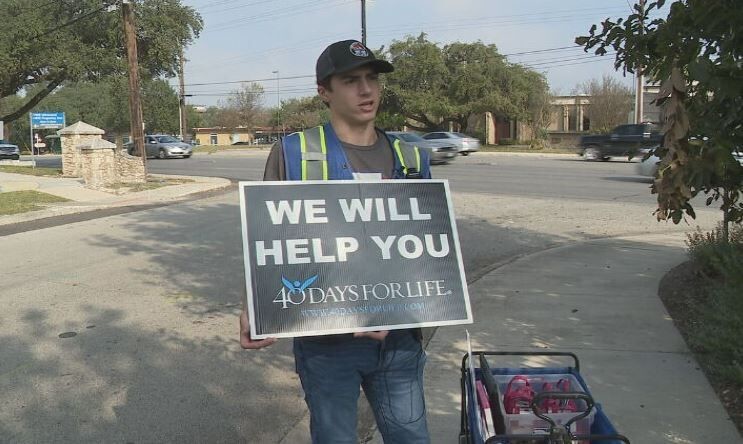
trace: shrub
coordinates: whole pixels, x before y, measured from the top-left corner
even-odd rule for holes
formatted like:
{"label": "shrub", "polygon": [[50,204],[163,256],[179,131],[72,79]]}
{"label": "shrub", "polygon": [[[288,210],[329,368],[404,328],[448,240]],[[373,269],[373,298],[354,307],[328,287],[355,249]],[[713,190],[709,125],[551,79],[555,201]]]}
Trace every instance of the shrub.
{"label": "shrub", "polygon": [[699,227],[693,232],[687,235],[687,245],[690,257],[696,261],[706,273],[722,277],[727,280],[743,276],[743,224],[736,224],[730,225],[729,236],[729,242],[724,239],[722,224],[718,224],[716,228],[709,232],[703,232]]}

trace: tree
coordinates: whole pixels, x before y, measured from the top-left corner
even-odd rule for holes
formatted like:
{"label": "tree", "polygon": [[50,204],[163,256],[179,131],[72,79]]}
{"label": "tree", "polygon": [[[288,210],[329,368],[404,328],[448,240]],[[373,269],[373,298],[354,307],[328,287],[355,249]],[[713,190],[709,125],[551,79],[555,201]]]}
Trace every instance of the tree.
{"label": "tree", "polygon": [[[14,101],[14,108],[3,108],[0,119],[10,123],[23,116],[64,83],[98,80],[126,73],[126,61],[120,13],[114,6],[118,0],[62,0],[55,2],[44,0],[4,0],[0,4],[0,23],[4,24],[0,37],[0,99],[26,90],[24,100]],[[136,2],[135,12],[137,22],[138,52],[140,67],[147,78],[174,76],[177,70],[180,50],[192,42],[202,29],[202,19],[194,9],[181,5],[180,0],[141,0]]]}
{"label": "tree", "polygon": [[[98,82],[82,82],[60,86],[41,103],[36,107],[36,111],[64,112],[67,122],[71,124],[80,120],[105,130],[108,135],[116,136],[130,133],[128,106],[128,84],[126,79],[120,76],[114,76]],[[142,84],[142,98],[144,119],[147,132],[177,133],[179,128],[178,111],[178,97],[175,91],[165,80],[159,79],[153,80],[145,79]],[[25,147],[29,144],[29,130],[28,113],[11,123],[13,141]],[[25,99],[19,96],[14,96],[3,99],[4,107],[17,107]],[[36,85],[29,90],[32,95],[35,88],[42,88],[42,85]]]}
{"label": "tree", "polygon": [[627,117],[633,106],[632,92],[630,88],[622,84],[608,75],[604,75],[601,80],[593,79],[585,82],[578,87],[579,91],[589,96],[590,100],[590,105],[586,108],[585,113],[586,117],[590,120],[590,127],[592,131],[606,133],[618,125],[627,122]]}
{"label": "tree", "polygon": [[242,86],[238,89],[233,91],[219,111],[216,121],[217,125],[225,128],[252,127],[256,125],[261,109],[261,104],[263,92],[263,87],[255,82]]}
{"label": "tree", "polygon": [[[326,107],[319,96],[315,95],[310,97],[294,98],[281,101],[281,122],[285,128],[299,130],[301,130],[319,125],[329,119],[329,115]],[[272,125],[277,125],[278,123],[275,118],[276,111],[270,115],[274,116],[270,123]]]}
{"label": "tree", "polygon": [[481,42],[469,43],[455,42],[442,48],[427,40],[425,33],[415,38],[410,36],[401,41],[393,41],[386,55],[395,66],[395,71],[386,77],[386,90],[383,99],[383,111],[392,116],[396,114],[403,115],[410,127],[423,131],[445,128],[451,122],[457,125],[461,131],[466,131],[471,116],[489,111],[497,116],[527,120],[531,118],[530,103],[536,103],[535,97],[547,94],[546,82],[541,75],[522,66],[510,64],[499,54],[495,45],[487,45]]}
{"label": "tree", "polygon": [[725,234],[729,222],[740,222],[743,218],[740,196],[743,191],[743,168],[733,159],[732,152],[743,147],[743,30],[743,11],[738,0],[681,0],[670,2],[667,17],[650,19],[651,14],[660,12],[667,2],[660,0],[648,3],[647,9],[638,4],[630,16],[616,20],[605,19],[600,30],[594,25],[587,36],[577,37],[576,43],[603,56],[610,48],[616,51],[615,66],[634,73],[638,66],[652,78],[664,80],[660,95],[665,118],[663,146],[655,152],[662,160],[651,191],[658,194],[658,218],[679,222],[685,214],[693,218],[695,214],[690,201],[701,192],[708,196],[707,205],[722,199],[720,207],[724,215]]}

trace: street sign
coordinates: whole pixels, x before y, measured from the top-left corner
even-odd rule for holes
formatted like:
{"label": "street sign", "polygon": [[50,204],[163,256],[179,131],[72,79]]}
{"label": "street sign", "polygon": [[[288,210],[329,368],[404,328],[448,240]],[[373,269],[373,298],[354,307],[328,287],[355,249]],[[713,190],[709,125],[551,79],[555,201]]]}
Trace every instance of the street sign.
{"label": "street sign", "polygon": [[38,148],[42,148],[46,147],[46,143],[40,142],[36,142],[38,143],[34,143],[34,147]]}
{"label": "street sign", "polygon": [[377,180],[363,181],[240,182],[241,213],[247,294],[252,338],[308,336],[472,323],[472,314],[448,184],[446,180]]}
{"label": "street sign", "polygon": [[64,112],[43,112],[39,113],[31,113],[31,125],[32,129],[55,129],[64,128],[66,125]]}

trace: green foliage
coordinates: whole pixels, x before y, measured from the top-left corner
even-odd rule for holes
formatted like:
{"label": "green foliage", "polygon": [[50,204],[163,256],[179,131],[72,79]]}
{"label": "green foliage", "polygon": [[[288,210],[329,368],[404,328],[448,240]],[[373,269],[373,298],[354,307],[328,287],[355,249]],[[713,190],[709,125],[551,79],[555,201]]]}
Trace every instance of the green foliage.
{"label": "green foliage", "polygon": [[402,115],[414,129],[425,131],[446,128],[451,121],[462,131],[467,133],[470,115],[491,111],[494,115],[530,121],[546,113],[544,105],[548,89],[543,76],[522,66],[509,64],[494,45],[487,45],[481,42],[471,43],[456,42],[440,47],[427,39],[424,33],[416,38],[408,36],[405,40],[393,41],[385,55],[395,66],[395,71],[387,76],[381,110],[391,115]]}
{"label": "green foliage", "polygon": [[729,231],[729,236],[725,236],[724,226],[720,224],[711,232],[702,232],[700,228],[687,235],[687,244],[690,257],[700,264],[703,270],[709,275],[722,276],[727,280],[743,279],[743,225],[735,223]]}
{"label": "green foliage", "polygon": [[[0,37],[0,99],[25,91],[25,98],[0,109],[0,119],[9,122],[19,119],[62,84],[101,80],[125,74],[127,65],[122,28],[122,16],[120,7],[106,7],[118,3],[112,0],[86,0],[50,2],[46,0],[3,0],[0,4],[0,22],[3,28]],[[176,75],[180,50],[191,43],[202,29],[202,18],[192,8],[183,6],[179,0],[139,0],[133,4],[136,19],[139,63],[143,78],[155,78]]]}
{"label": "green foliage", "polygon": [[[671,2],[657,0],[649,3],[645,11],[637,5],[635,13],[625,18],[604,20],[600,29],[594,24],[587,36],[577,37],[576,43],[603,56],[608,50],[616,50],[615,66],[633,73],[639,65],[649,77],[665,81],[660,96],[666,117],[664,145],[655,153],[662,159],[658,177],[652,191],[658,194],[658,217],[679,222],[685,214],[695,217],[690,200],[701,192],[709,195],[708,204],[720,199],[725,222],[743,221],[743,208],[739,199],[743,186],[743,173],[739,165],[734,164],[731,153],[743,146],[743,40],[743,11],[738,0],[679,0]],[[669,3],[667,17],[653,19],[665,6]],[[709,141],[699,145],[687,142],[690,136]]]}
{"label": "green foliage", "polygon": [[[78,121],[82,121],[102,129],[109,135],[117,135],[128,134],[130,130],[128,100],[128,80],[121,76],[113,76],[98,82],[81,82],[62,86],[34,108],[32,112],[64,112],[68,126]],[[175,91],[165,80],[159,79],[152,80],[144,79],[142,83],[142,106],[146,132],[176,134],[179,129],[178,97]],[[20,146],[29,147],[29,120],[27,113],[10,124],[11,133],[8,139]],[[21,96],[6,97],[0,105],[11,108],[17,106],[25,100]],[[38,130],[43,135],[51,134],[55,130]]]}
{"label": "green foliage", "polygon": [[[301,130],[319,125],[329,120],[327,108],[318,95],[310,97],[296,98],[281,101],[281,121],[285,128],[295,130]],[[273,118],[272,125],[279,123]],[[275,116],[276,112],[271,114]]]}
{"label": "green foliage", "polygon": [[704,274],[710,278],[705,303],[700,306],[700,321],[695,323],[690,338],[690,345],[695,349],[709,355],[709,367],[714,376],[728,382],[743,385],[743,344],[740,339],[743,338],[743,276],[743,226],[739,224],[733,225],[729,233],[729,242],[724,227],[721,223],[715,230],[705,233],[698,229],[688,236],[687,243],[690,255],[700,266]]}

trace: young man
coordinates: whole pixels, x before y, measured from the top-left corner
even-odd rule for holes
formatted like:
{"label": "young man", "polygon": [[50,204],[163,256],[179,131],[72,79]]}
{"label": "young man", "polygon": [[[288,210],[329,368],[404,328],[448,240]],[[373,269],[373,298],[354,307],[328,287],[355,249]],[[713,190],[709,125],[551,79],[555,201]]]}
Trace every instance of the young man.
{"label": "young man", "polygon": [[[410,329],[337,335],[295,338],[294,343],[296,369],[300,377],[311,418],[310,426],[313,444],[342,443],[357,444],[357,402],[362,387],[372,407],[376,421],[385,443],[415,444],[429,442],[423,391],[423,369],[426,358],[422,348],[420,329]],[[393,72],[392,64],[376,58],[370,50],[358,41],[349,40],[333,43],[320,55],[316,67],[318,93],[330,110],[330,123],[288,136],[273,146],[265,167],[264,180],[312,180],[400,178],[431,178],[426,153],[415,148],[392,143],[383,132],[373,126],[380,101],[379,73]],[[240,317],[240,343],[243,348],[254,349],[271,345],[276,339],[251,340],[246,310]]]}

